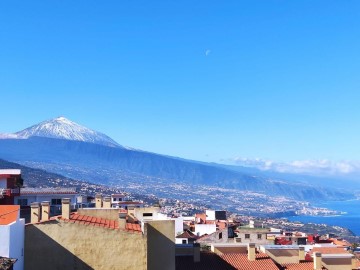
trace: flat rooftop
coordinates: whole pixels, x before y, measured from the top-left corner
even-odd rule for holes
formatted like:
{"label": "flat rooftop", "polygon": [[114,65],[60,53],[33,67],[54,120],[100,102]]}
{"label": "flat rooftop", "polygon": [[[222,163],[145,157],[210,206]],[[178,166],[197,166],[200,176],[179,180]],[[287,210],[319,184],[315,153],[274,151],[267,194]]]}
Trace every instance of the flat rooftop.
{"label": "flat rooftop", "polygon": [[19,169],[0,169],[0,176],[3,175],[19,175],[21,174],[21,170]]}

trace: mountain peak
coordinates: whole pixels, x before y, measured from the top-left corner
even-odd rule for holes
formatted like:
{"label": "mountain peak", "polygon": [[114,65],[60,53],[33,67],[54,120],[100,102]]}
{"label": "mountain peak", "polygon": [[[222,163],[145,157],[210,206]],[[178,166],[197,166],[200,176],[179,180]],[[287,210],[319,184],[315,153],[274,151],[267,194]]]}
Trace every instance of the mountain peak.
{"label": "mountain peak", "polygon": [[53,121],[64,122],[71,122],[71,121],[63,116],[59,116],[59,117],[53,119]]}
{"label": "mountain peak", "polygon": [[88,128],[80,125],[62,116],[56,118],[44,121],[40,123],[18,132],[14,134],[17,138],[22,139],[26,139],[34,136],[69,140],[80,141],[98,144],[115,147],[121,147],[118,143],[106,135]]}

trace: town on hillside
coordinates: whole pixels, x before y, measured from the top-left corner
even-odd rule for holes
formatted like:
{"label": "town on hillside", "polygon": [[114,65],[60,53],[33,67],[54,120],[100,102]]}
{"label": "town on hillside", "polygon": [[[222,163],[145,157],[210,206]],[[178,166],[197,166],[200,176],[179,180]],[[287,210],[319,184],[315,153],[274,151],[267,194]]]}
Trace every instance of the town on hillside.
{"label": "town on hillside", "polygon": [[[250,201],[242,201],[238,197],[238,207],[242,204],[251,206],[263,211],[261,216],[231,213],[222,209],[208,209],[205,204],[196,208],[190,203],[185,203],[178,200],[161,199],[148,203],[121,192],[110,193],[96,189],[96,193],[88,190],[71,187],[26,187],[26,179],[22,178],[21,169],[0,169],[0,269],[28,270],[43,269],[147,269],[151,270],[234,269],[293,270],[297,269],[328,270],[349,270],[360,269],[360,250],[350,232],[344,228],[312,224],[304,224],[266,215],[271,206],[266,205],[256,205]],[[305,205],[298,205],[299,211],[316,211],[312,214],[327,212],[327,209],[315,209]]]}

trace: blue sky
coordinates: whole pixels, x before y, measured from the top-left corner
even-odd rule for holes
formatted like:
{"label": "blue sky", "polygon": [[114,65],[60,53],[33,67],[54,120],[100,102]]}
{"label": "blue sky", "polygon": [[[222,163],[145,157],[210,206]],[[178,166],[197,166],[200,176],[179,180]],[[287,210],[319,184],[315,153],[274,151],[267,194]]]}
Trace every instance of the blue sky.
{"label": "blue sky", "polygon": [[16,1],[0,1],[0,88],[2,113],[0,117],[0,132],[15,132],[41,121],[62,115],[85,126],[104,132],[122,144],[144,150],[198,160],[230,162],[236,158],[257,158],[286,162],[297,160],[359,160],[360,108],[360,1],[274,0],[252,1]]}

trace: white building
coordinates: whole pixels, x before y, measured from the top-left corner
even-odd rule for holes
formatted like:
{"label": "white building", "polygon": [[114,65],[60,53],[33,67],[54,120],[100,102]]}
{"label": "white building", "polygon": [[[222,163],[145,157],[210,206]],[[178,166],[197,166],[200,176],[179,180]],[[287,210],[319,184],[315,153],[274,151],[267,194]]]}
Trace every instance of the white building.
{"label": "white building", "polygon": [[198,236],[201,236],[205,234],[209,234],[208,235],[213,233],[216,232],[216,224],[214,223],[210,224],[195,224],[195,229],[194,233]]}
{"label": "white building", "polygon": [[160,213],[160,208],[158,207],[147,207],[143,208],[139,208],[135,209],[134,214],[135,217],[140,221],[141,221],[141,226],[143,227],[144,222],[150,221],[154,221],[159,220],[157,221],[164,220],[174,220],[175,228],[175,237],[179,234],[183,233],[184,228],[183,224],[184,220],[183,217],[173,218],[169,217],[164,214]]}
{"label": "white building", "polygon": [[37,202],[50,201],[50,207],[52,214],[60,212],[61,204],[61,200],[64,198],[70,198],[70,202],[72,209],[76,209],[77,199],[78,193],[76,192],[76,188],[21,188],[20,195],[15,197],[14,205],[15,204],[22,206],[30,206],[32,202]]}
{"label": "white building", "polygon": [[14,203],[14,197],[19,195],[20,189],[19,187],[22,185],[21,172],[21,170],[17,169],[1,169],[0,172],[0,205],[13,205]]}
{"label": "white building", "polygon": [[222,210],[206,210],[206,220],[212,221],[217,220],[226,220],[226,211]]}
{"label": "white building", "polygon": [[4,257],[17,259],[17,261],[14,265],[14,270],[24,270],[24,242],[25,220],[20,218],[20,206],[16,205],[0,205],[0,257]]}

